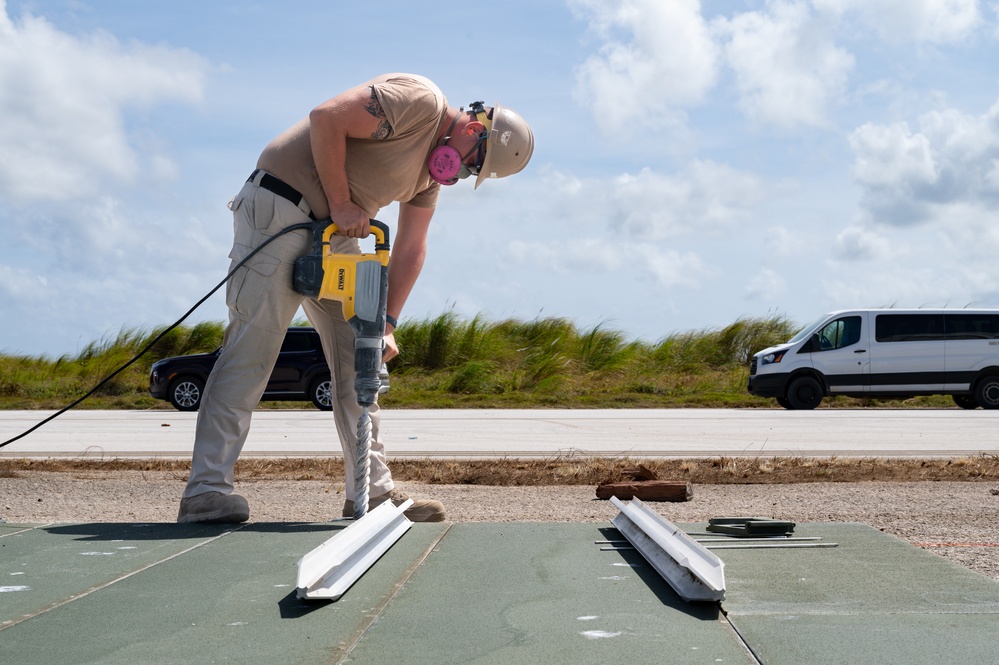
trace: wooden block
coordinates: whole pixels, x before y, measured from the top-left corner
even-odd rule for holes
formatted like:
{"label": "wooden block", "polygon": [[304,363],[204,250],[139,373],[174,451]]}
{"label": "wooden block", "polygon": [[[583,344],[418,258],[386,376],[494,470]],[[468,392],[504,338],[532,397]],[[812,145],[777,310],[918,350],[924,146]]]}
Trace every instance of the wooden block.
{"label": "wooden block", "polygon": [[657,474],[643,465],[638,465],[640,466],[626,468],[621,471],[633,480],[638,481],[658,480]]}
{"label": "wooden block", "polygon": [[643,481],[607,482],[599,484],[596,489],[596,497],[602,499],[608,499],[613,496],[621,500],[629,500],[637,498],[643,501],[664,501],[679,502],[688,501],[693,497],[692,484],[688,481],[649,480]]}

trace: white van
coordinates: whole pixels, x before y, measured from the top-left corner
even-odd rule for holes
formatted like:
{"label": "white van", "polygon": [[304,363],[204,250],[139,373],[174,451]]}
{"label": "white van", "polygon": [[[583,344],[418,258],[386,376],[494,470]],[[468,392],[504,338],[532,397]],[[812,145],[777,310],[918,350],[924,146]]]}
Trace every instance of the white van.
{"label": "white van", "polygon": [[788,409],[815,409],[826,395],[878,398],[904,398],[916,395],[950,394],[959,407],[970,409],[980,406],[986,409],[999,409],[999,310],[910,310],[883,309],[842,311],[826,314],[807,326],[787,343],[768,348],[753,356],[747,390],[754,395],[776,398],[779,404]]}

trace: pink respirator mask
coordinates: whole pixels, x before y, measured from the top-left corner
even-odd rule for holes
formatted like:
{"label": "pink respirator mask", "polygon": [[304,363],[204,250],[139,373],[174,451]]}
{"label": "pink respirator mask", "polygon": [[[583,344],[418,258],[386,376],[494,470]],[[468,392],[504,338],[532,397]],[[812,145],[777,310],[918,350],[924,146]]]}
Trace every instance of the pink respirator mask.
{"label": "pink respirator mask", "polygon": [[[449,186],[456,184],[459,180],[465,179],[472,175],[477,175],[484,160],[485,150],[485,142],[488,135],[487,130],[480,134],[476,143],[469,152],[462,156],[457,149],[446,144],[451,138],[451,134],[464,107],[452,122],[439,145],[431,151],[428,163],[428,168],[431,178],[436,182],[442,185]],[[477,149],[479,152],[475,166],[471,167],[463,162]]]}

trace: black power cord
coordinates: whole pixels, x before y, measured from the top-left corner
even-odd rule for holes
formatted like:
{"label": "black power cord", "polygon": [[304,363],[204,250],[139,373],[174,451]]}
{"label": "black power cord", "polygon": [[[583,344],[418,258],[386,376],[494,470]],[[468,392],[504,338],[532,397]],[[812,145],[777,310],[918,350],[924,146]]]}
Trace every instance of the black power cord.
{"label": "black power cord", "polygon": [[0,449],[28,435],[52,420],[80,404],[119,374],[133,364],[148,351],[167,334],[179,325],[219,289],[251,258],[270,243],[289,232],[299,230],[315,230],[317,224],[329,224],[329,219],[318,222],[309,222],[292,225],[283,229],[263,242],[238,263],[219,283],[174,323],[165,329],[143,348],[131,359],[102,380],[87,393],[70,404],[36,424],[22,433],[0,444]]}

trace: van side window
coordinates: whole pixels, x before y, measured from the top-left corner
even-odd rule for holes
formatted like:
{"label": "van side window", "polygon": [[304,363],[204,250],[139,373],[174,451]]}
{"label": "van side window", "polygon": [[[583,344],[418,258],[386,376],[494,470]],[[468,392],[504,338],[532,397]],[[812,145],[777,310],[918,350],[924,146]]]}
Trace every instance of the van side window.
{"label": "van side window", "polygon": [[992,339],[999,339],[999,315],[983,314],[945,314],[947,338],[957,340]]}
{"label": "van side window", "polygon": [[819,346],[819,351],[832,350],[842,348],[855,344],[860,341],[861,325],[861,316],[851,316],[835,320],[824,327],[818,332]]}
{"label": "van side window", "polygon": [[876,316],[875,331],[875,338],[878,343],[890,342],[935,341],[944,339],[944,318],[942,314],[884,314]]}

